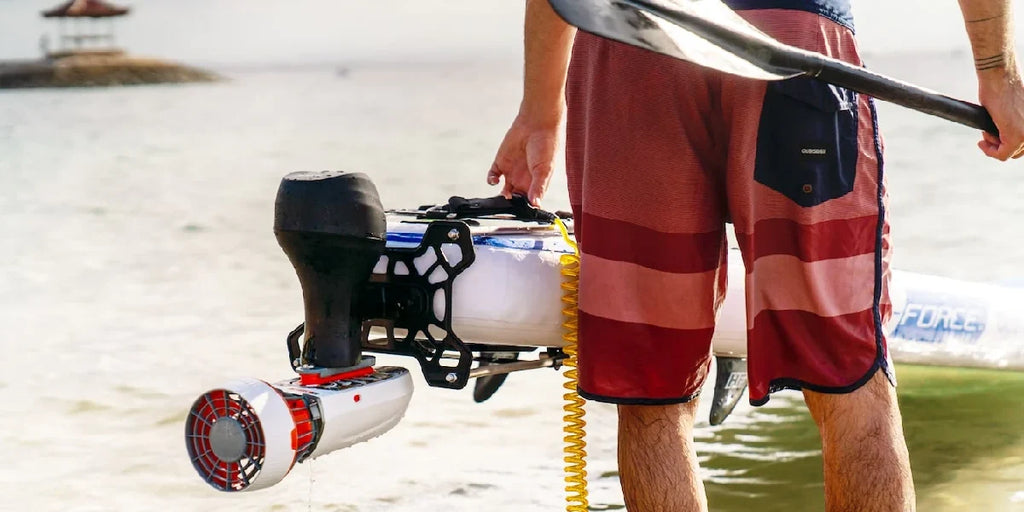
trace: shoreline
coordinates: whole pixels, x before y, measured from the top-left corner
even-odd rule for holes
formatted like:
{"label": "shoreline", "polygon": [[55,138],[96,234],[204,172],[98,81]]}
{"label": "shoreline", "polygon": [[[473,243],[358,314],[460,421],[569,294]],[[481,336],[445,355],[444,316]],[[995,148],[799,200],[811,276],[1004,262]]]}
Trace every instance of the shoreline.
{"label": "shoreline", "polygon": [[53,53],[42,59],[11,61],[0,61],[0,89],[27,88],[95,87],[172,83],[215,82],[223,79],[220,75],[203,69],[158,59],[133,56],[116,50],[112,51],[77,51]]}

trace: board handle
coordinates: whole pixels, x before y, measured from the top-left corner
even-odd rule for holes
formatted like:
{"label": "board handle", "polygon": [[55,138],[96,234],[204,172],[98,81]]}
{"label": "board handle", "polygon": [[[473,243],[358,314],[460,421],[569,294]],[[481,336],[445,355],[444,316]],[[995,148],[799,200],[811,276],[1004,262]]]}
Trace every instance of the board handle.
{"label": "board handle", "polygon": [[485,198],[465,198],[457,196],[452,196],[446,205],[424,208],[422,214],[422,218],[433,219],[456,219],[479,218],[500,215],[509,215],[517,220],[528,221],[533,221],[550,224],[557,218],[556,214],[537,208],[530,204],[525,196],[513,195],[511,199],[500,196]]}

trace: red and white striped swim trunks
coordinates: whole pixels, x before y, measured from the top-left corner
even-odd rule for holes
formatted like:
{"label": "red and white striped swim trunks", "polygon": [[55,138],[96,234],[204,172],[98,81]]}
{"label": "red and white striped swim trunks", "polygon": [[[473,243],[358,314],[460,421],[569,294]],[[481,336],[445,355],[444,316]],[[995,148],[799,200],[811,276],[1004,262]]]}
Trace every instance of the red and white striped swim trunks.
{"label": "red and white striped swim trunks", "polygon": [[[570,194],[583,255],[580,282],[580,393],[591,399],[626,404],[663,404],[690,401],[700,389],[709,370],[716,313],[726,290],[726,221],[733,222],[745,265],[750,401],[756,405],[766,403],[769,393],[786,388],[848,393],[868,381],[880,367],[891,376],[882,326],[892,312],[887,293],[889,242],[881,143],[869,98],[807,78],[768,83],[738,78],[581,32],[577,35],[567,83],[567,164]],[[851,29],[809,12],[766,8],[740,12],[753,24],[783,42],[861,65]]]}

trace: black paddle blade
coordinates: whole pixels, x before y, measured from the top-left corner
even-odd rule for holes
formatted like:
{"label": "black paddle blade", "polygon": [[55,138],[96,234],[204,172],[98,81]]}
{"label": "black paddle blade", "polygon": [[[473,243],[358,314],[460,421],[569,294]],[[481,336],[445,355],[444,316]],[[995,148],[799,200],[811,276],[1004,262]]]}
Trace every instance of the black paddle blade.
{"label": "black paddle blade", "polygon": [[998,135],[998,130],[987,112],[983,107],[878,74],[857,66],[816,53],[783,44],[755,28],[719,0],[548,0],[553,8],[566,22],[587,32],[734,75],[763,80],[777,80],[802,75],[809,76],[886,101]]}
{"label": "black paddle blade", "polygon": [[[779,43],[748,23],[719,0],[550,0],[552,7],[566,22],[587,32],[731,74],[761,80],[778,80],[804,74],[798,70],[782,67],[771,61],[772,51]],[[722,37],[718,34],[723,31],[732,37]],[[738,33],[743,37],[736,39]]]}

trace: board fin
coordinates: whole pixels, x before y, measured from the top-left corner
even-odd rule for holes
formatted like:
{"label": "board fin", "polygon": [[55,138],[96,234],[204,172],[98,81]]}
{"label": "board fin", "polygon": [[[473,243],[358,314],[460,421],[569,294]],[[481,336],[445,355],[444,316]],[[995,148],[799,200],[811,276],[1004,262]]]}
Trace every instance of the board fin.
{"label": "board fin", "polygon": [[[473,394],[473,398],[476,403],[481,403],[492,397],[505,381],[508,377],[508,373],[497,373],[499,374],[485,375],[477,378],[474,387]],[[518,353],[509,353],[507,354],[495,354],[480,360],[480,366],[485,366],[506,363],[518,360]]]}
{"label": "board fin", "polygon": [[477,378],[474,388],[473,394],[473,398],[476,403],[482,403],[491,397],[500,387],[505,381],[509,374],[503,374],[490,375]]}
{"label": "board fin", "polygon": [[716,356],[716,362],[717,370],[712,405],[709,420],[711,425],[719,425],[726,419],[733,410],[746,390],[748,381],[747,370],[747,362],[745,358]]}

